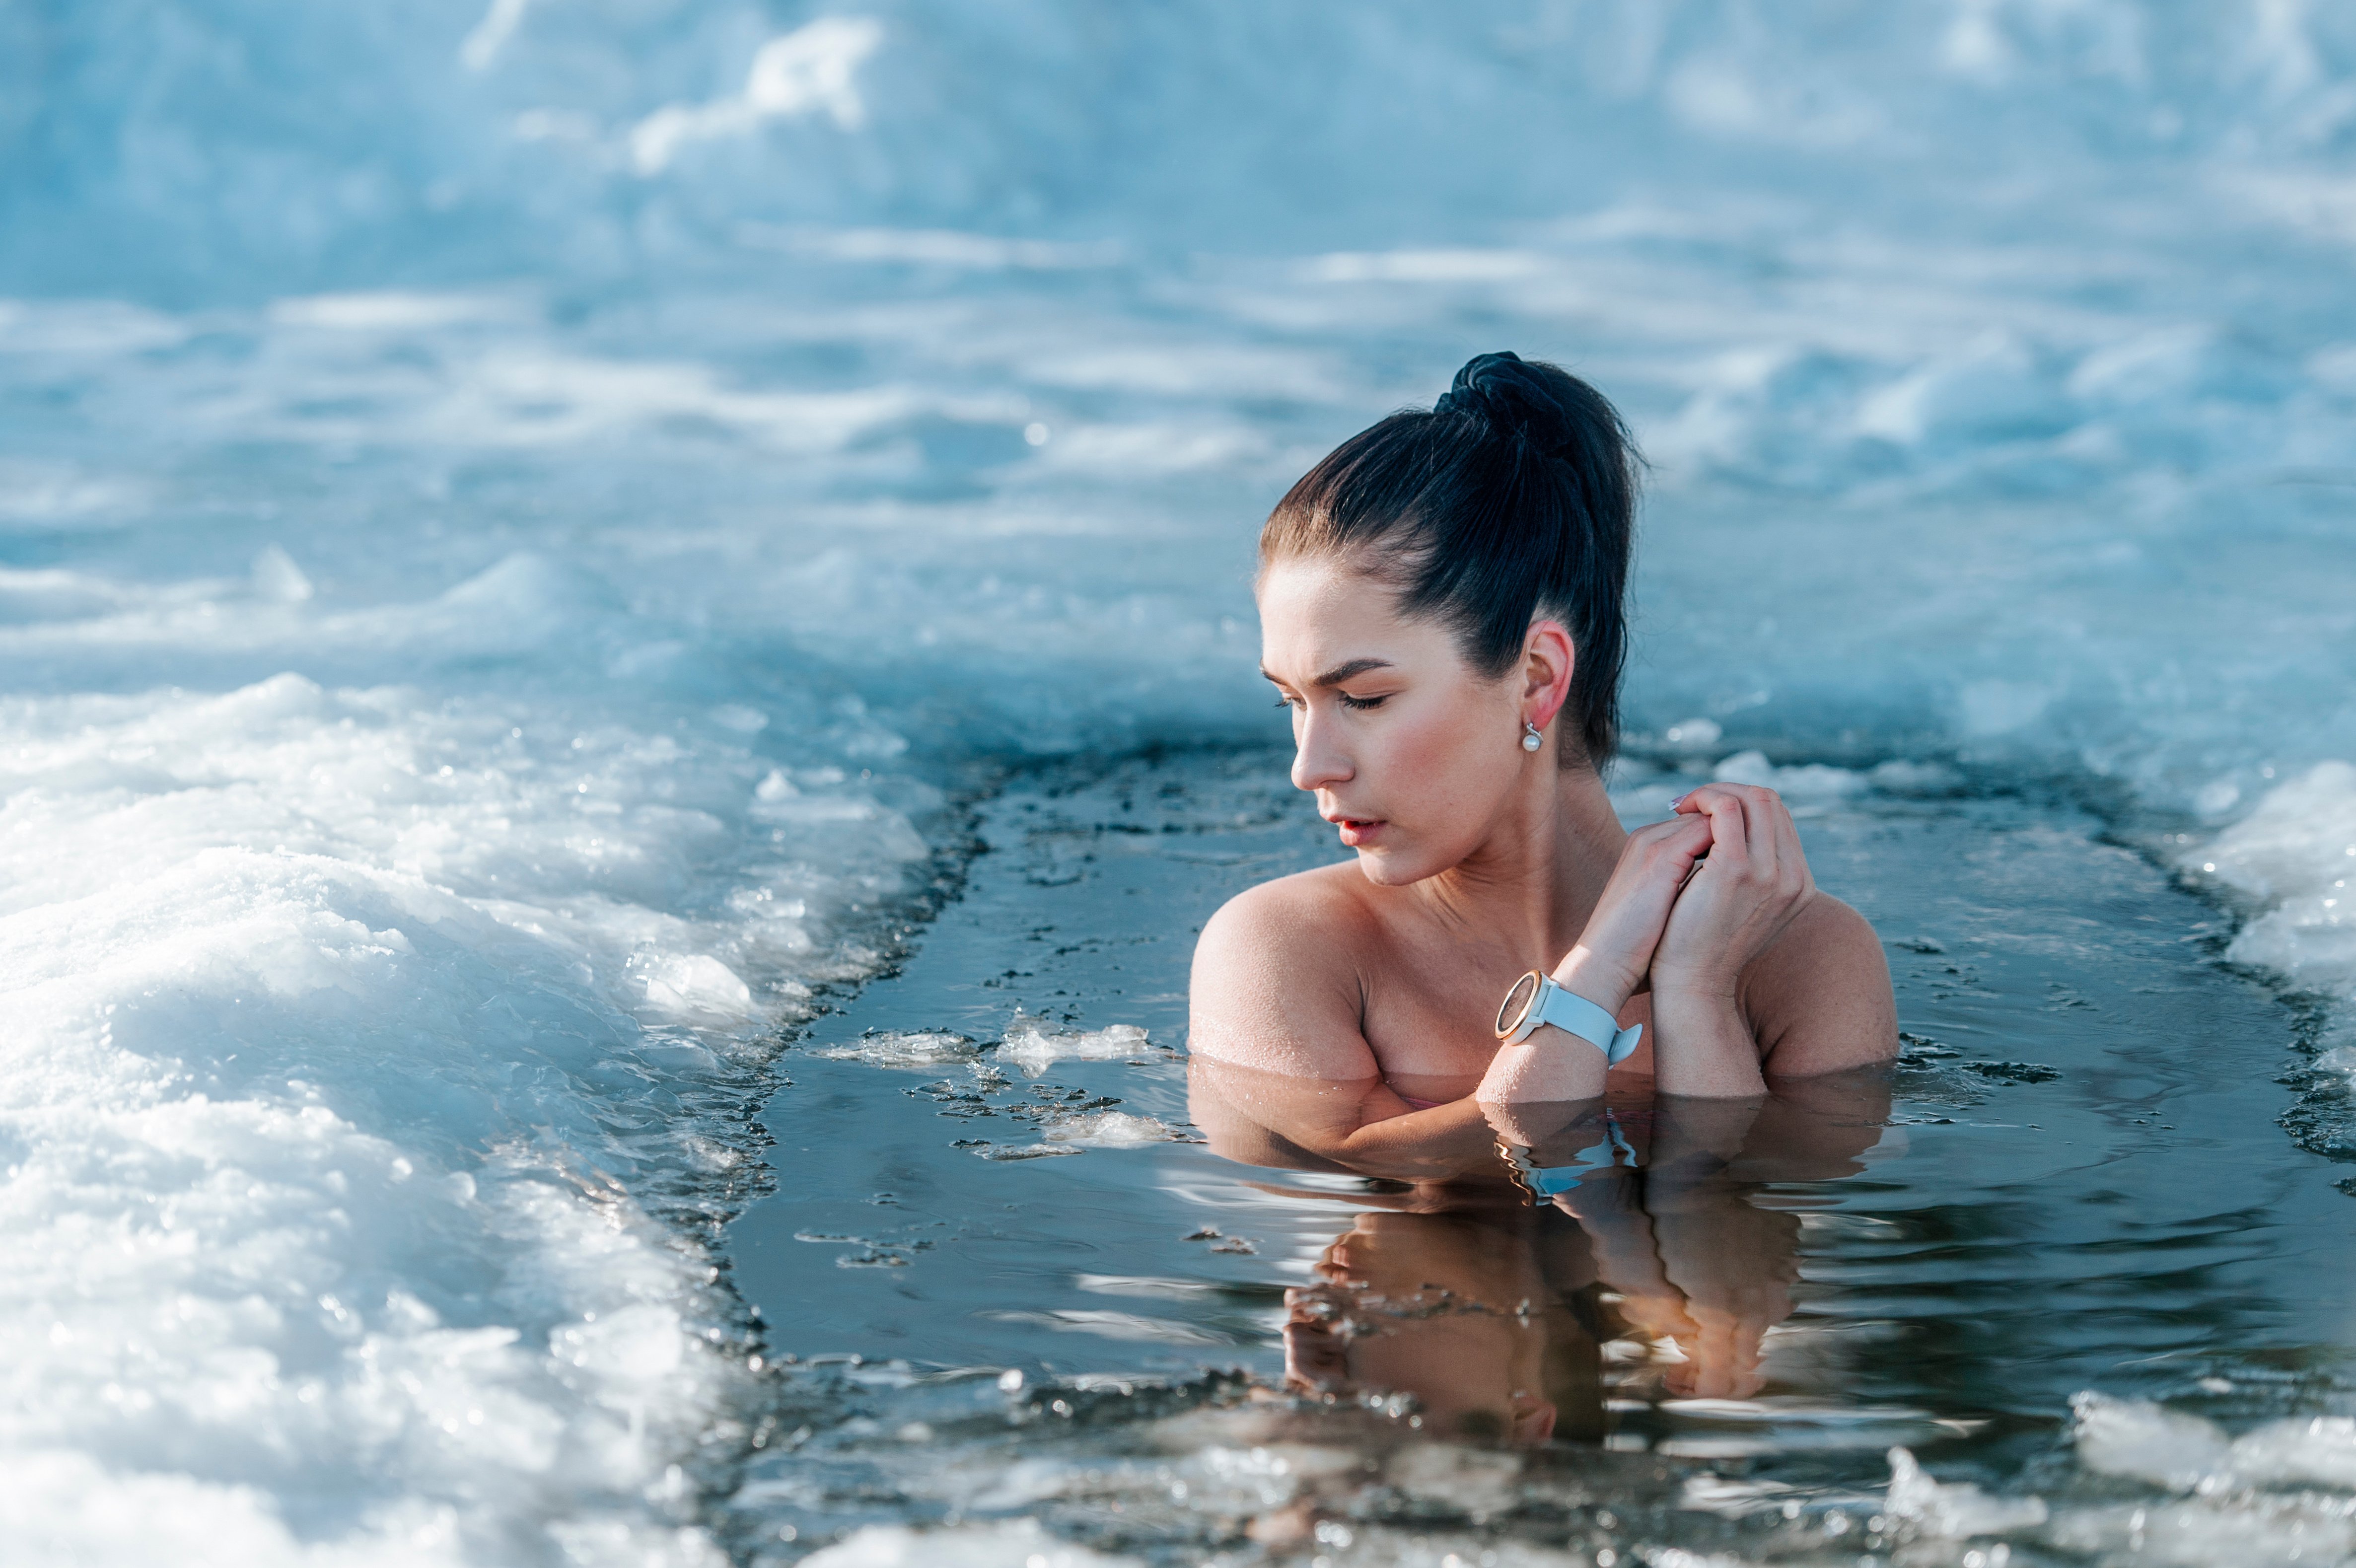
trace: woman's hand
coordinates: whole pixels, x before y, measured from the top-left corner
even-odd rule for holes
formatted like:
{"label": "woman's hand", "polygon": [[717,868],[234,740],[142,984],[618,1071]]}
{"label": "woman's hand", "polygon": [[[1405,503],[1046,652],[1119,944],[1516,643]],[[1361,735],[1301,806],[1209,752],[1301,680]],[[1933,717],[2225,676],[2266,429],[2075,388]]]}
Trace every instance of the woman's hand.
{"label": "woman's hand", "polygon": [[[1683,883],[1710,840],[1708,825],[1700,818],[1682,817],[1642,827],[1630,833],[1618,864],[1578,944],[1552,972],[1558,983],[1617,1016],[1646,973]],[[1582,1046],[1574,1049],[1508,1047],[1495,1054],[1473,1096],[1483,1106],[1583,1101],[1602,1093],[1607,1065],[1603,1052]]]}
{"label": "woman's hand", "polygon": [[1617,1015],[1657,962],[1656,951],[1697,860],[1713,843],[1709,821],[1697,815],[1683,815],[1638,828],[1628,835],[1622,855],[1580,940],[1552,972],[1558,984]]}
{"label": "woman's hand", "polygon": [[1677,803],[1679,820],[1708,822],[1712,844],[1672,908],[1652,963],[1655,1080],[1657,1093],[1713,1098],[1751,1098],[1765,1093],[1759,1044],[1739,1002],[1739,989],[1745,970],[1813,897],[1814,887],[1790,813],[1772,789],[1715,783],[1697,789]]}
{"label": "woman's hand", "polygon": [[1815,888],[1791,814],[1773,789],[1713,783],[1695,789],[1677,803],[1678,821],[1708,822],[1710,841],[1707,854],[1676,900],[1651,964],[1655,990],[1732,1000],[1745,968],[1769,945],[1813,895]]}

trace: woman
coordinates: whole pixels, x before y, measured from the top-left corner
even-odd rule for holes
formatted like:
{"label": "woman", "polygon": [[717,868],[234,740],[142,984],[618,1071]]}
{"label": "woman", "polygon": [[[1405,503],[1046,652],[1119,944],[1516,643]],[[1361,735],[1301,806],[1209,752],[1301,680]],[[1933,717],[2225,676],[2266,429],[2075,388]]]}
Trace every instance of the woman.
{"label": "woman", "polygon": [[1623,831],[1599,775],[1614,745],[1633,498],[1633,455],[1622,421],[1599,392],[1558,369],[1501,352],[1471,360],[1432,411],[1396,413],[1344,443],[1291,489],[1263,529],[1258,590],[1265,673],[1292,714],[1297,753],[1291,772],[1357,859],[1260,885],[1229,902],[1203,930],[1194,966],[1190,1047],[1199,1057],[1267,1071],[1368,1086],[1306,1138],[1317,1152],[1348,1163],[1421,1141],[1421,1122],[1455,1107],[1593,1100],[1612,1085],[1700,1098],[1759,1097],[1775,1078],[1804,1078],[1889,1059],[1895,1052],[1894,1001],[1879,941],[1859,915],[1813,886],[1790,815],[1772,789],[1712,784],[1684,797],[1671,821]]}

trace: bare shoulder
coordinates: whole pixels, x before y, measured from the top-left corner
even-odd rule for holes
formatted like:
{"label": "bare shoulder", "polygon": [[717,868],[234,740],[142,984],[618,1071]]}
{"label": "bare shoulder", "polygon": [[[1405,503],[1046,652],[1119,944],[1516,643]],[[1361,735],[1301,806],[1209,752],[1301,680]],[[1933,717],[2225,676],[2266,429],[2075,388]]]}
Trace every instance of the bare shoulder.
{"label": "bare shoulder", "polygon": [[1360,1028],[1363,1001],[1358,958],[1379,933],[1355,867],[1346,863],[1275,879],[1230,898],[1204,927],[1197,942],[1190,986],[1190,1052],[1246,1067],[1324,1078],[1365,1077],[1378,1070]]}
{"label": "bare shoulder", "polygon": [[1897,1031],[1894,998],[1882,944],[1871,925],[1852,907],[1818,890],[1744,974],[1742,1002],[1762,1046],[1762,1067],[1771,1076],[1803,1077],[1887,1061],[1897,1055]]}

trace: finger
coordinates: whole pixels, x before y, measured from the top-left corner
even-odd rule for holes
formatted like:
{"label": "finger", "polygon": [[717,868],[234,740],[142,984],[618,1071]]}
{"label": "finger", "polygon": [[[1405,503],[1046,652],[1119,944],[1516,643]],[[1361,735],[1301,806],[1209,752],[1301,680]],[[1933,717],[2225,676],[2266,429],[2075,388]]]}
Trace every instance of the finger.
{"label": "finger", "polygon": [[1672,809],[1680,813],[1706,811],[1711,800],[1736,799],[1746,787],[1722,782],[1702,784],[1672,802]]}
{"label": "finger", "polygon": [[1708,822],[1711,835],[1710,857],[1712,864],[1733,872],[1747,866],[1751,849],[1749,830],[1741,794],[1727,787],[1706,787],[1688,797],[1702,818]]}
{"label": "finger", "polygon": [[1778,879],[1780,862],[1780,844],[1775,818],[1785,813],[1780,797],[1774,791],[1760,787],[1744,787],[1737,791],[1744,818],[1749,872],[1752,880],[1762,886],[1772,886]]}
{"label": "finger", "polygon": [[1747,792],[1746,813],[1752,829],[1752,842],[1761,847],[1754,868],[1762,886],[1772,887],[1780,895],[1795,897],[1812,886],[1795,822],[1785,801],[1772,789],[1758,789]]}
{"label": "finger", "polygon": [[1681,875],[1692,858],[1710,846],[1711,837],[1707,819],[1697,817],[1676,817],[1639,828],[1629,835],[1629,844],[1623,854],[1624,860],[1672,862]]}
{"label": "finger", "polygon": [[1731,840],[1735,824],[1740,823],[1739,854],[1726,858],[1728,869],[1739,872],[1745,881],[1761,887],[1776,886],[1781,861],[1775,818],[1787,814],[1776,791],[1759,786],[1722,785],[1714,787],[1719,799],[1724,802],[1722,809],[1712,808],[1714,827],[1723,822],[1728,837]]}

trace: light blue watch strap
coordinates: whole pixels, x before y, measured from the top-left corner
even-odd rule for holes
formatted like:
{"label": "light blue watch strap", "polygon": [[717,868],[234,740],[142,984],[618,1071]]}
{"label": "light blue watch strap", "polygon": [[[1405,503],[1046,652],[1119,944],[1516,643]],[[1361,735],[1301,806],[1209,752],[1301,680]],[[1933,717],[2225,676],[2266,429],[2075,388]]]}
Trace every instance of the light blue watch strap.
{"label": "light blue watch strap", "polygon": [[1605,1053],[1608,1065],[1617,1065],[1633,1053],[1641,1040],[1643,1025],[1619,1029],[1612,1015],[1597,1004],[1566,989],[1548,977],[1541,982],[1541,997],[1535,1015],[1537,1023],[1552,1026],[1594,1045]]}

